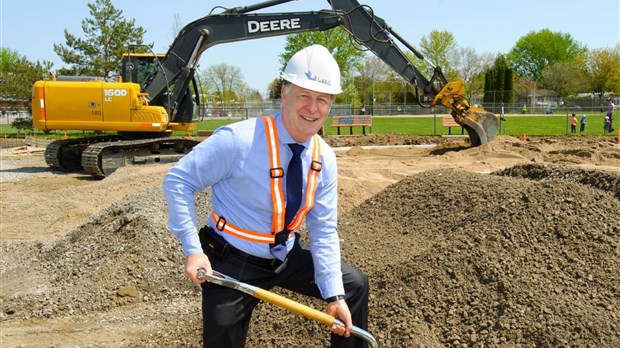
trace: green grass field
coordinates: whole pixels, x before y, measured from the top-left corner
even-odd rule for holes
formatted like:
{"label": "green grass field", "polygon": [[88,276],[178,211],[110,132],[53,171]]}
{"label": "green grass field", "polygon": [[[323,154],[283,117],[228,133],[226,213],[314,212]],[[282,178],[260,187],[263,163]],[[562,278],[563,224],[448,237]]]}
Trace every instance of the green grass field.
{"label": "green grass field", "polygon": [[[500,123],[498,134],[518,136],[550,136],[579,135],[579,125],[577,125],[577,134],[571,134],[567,114],[555,114],[553,115],[526,116],[520,115],[506,115]],[[448,135],[448,128],[441,125],[441,116],[436,117],[430,116],[397,117],[387,116],[377,116],[373,117],[372,134],[397,134],[430,136],[431,135]],[[610,134],[603,134],[603,114],[587,114],[588,122],[584,134],[602,136],[618,136],[617,132]],[[237,119],[210,119],[199,122],[197,130],[213,130],[220,126],[238,121]],[[21,137],[25,136],[24,132],[20,132],[6,124],[0,124],[0,137]],[[33,131],[31,135],[47,138],[61,138],[65,136],[64,131],[53,131],[45,134],[41,131]],[[326,135],[337,135],[337,128],[328,126],[331,124],[331,119],[326,122],[324,129]],[[67,131],[67,137],[79,137],[92,134],[94,132],[80,131]],[[362,127],[353,127],[353,134],[362,135]],[[346,135],[350,134],[350,128],[341,128],[341,134]],[[461,129],[452,127],[451,134],[460,134]],[[614,126],[615,130],[620,128],[620,120]],[[186,133],[179,132],[174,135],[186,135]],[[198,135],[195,130],[192,135]],[[369,133],[368,127],[365,133]]]}
{"label": "green grass field", "polygon": [[[521,136],[524,134],[535,136],[553,136],[570,135],[570,125],[565,115],[525,116],[512,116],[508,115],[504,117],[504,121],[500,121],[500,127],[498,134]],[[372,132],[375,134],[396,134],[419,135],[448,135],[448,128],[442,126],[440,117],[435,118],[431,116],[427,117],[412,117],[408,118],[400,117],[379,117],[373,118]],[[596,114],[587,115],[587,123],[584,134],[589,135],[605,135],[603,131],[603,122],[604,116]],[[325,134],[336,134],[337,130],[333,127],[329,127],[330,122],[328,121],[325,127]],[[354,134],[362,134],[362,127],[353,127]],[[349,134],[350,130],[347,128],[341,128],[341,134]],[[451,128],[452,134],[460,134],[460,129]],[[579,125],[577,125],[577,134],[579,134]]]}

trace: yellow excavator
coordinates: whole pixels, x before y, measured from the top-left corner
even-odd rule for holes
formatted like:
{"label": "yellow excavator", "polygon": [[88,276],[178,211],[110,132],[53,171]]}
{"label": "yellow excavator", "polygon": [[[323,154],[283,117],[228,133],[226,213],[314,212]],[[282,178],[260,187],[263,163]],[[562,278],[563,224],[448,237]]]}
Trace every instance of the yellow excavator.
{"label": "yellow excavator", "polygon": [[[415,88],[418,103],[424,106],[443,106],[449,109],[456,122],[466,128],[472,146],[478,146],[494,139],[498,128],[498,118],[493,114],[471,106],[464,97],[464,83],[459,80],[448,82],[441,70],[411,46],[368,6],[353,0],[327,0],[332,8],[310,12],[264,13],[259,10],[294,0],[271,0],[252,5],[227,9],[219,13],[212,13],[189,24],[181,30],[165,55],[129,54],[122,59],[122,81],[112,82],[76,77],[59,79],[55,81],[38,81],[33,85],[32,110],[34,127],[41,130],[72,130],[115,131],[115,135],[76,139],[65,139],[54,141],[47,147],[45,155],[47,163],[52,167],[69,171],[80,170],[103,178],[122,166],[175,161],[191,150],[198,142],[187,137],[171,137],[172,131],[193,131],[198,121],[194,108],[201,103],[194,76],[198,61],[205,50],[217,44],[313,31],[326,31],[339,26],[345,29],[355,41],[372,52]],[[433,76],[427,80],[401,50],[399,43],[433,68]],[[431,101],[426,105],[422,103],[423,99]]]}
{"label": "yellow excavator", "polygon": [[[105,135],[74,139],[65,139],[53,141],[46,147],[45,156],[47,164],[56,169],[67,171],[84,171],[92,175],[102,177],[107,176],[122,166],[151,163],[164,163],[178,160],[199,142],[185,137],[170,137],[172,131],[191,131],[197,128],[196,119],[186,119],[180,122],[172,120],[165,104],[149,105],[147,94],[142,91],[140,83],[157,70],[157,65],[166,55],[133,53],[123,55],[121,62],[121,75],[118,82],[107,82],[100,78],[80,76],[61,76],[52,81],[38,81],[33,85],[32,104],[33,121],[35,128],[43,130],[79,130],[102,131]],[[190,97],[194,87],[186,91],[184,113],[193,113],[193,102]]]}

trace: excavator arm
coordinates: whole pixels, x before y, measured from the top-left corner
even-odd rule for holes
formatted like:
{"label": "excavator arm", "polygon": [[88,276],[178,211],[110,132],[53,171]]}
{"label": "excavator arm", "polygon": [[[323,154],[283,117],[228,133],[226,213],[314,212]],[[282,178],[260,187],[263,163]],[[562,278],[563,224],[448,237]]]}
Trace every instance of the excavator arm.
{"label": "excavator arm", "polygon": [[[128,82],[84,81],[36,81],[33,87],[32,102],[33,124],[39,130],[77,130],[116,131],[115,135],[56,140],[46,146],[45,161],[52,167],[68,171],[80,170],[98,177],[106,177],[122,166],[152,163],[164,163],[176,161],[189,152],[199,141],[183,137],[171,137],[172,131],[188,131],[197,127],[193,111],[195,105],[201,105],[194,76],[201,54],[208,48],[216,44],[313,31],[326,31],[339,26],[345,29],[359,45],[371,51],[415,88],[419,104],[426,107],[442,105],[449,109],[457,122],[467,129],[471,145],[477,146],[492,140],[497,133],[498,123],[495,115],[470,106],[464,96],[464,84],[460,80],[448,82],[439,68],[426,59],[392,29],[366,5],[361,5],[355,0],[328,0],[332,8],[317,11],[292,13],[259,13],[255,11],[294,0],[271,0],[249,6],[227,9],[220,13],[212,13],[189,24],[182,29],[161,62],[156,55],[148,55],[141,60],[151,60],[156,69],[151,75],[152,68],[142,71],[131,71],[140,60],[132,62],[130,54],[124,67]],[[432,76],[428,80],[411,62],[398,45],[405,47],[433,68]],[[134,82],[134,77],[140,81],[145,73],[149,74],[140,85]]]}
{"label": "excavator arm", "polygon": [[[171,119],[175,122],[191,122],[191,112],[183,112],[180,106],[188,96],[187,91],[202,53],[207,49],[216,44],[313,31],[326,31],[341,25],[359,43],[371,51],[408,82],[415,86],[419,104],[423,106],[433,106],[442,105],[450,110],[457,123],[461,124],[468,132],[472,146],[477,146],[492,140],[497,133],[498,123],[496,116],[481,109],[471,107],[464,97],[464,84],[460,80],[448,82],[441,70],[416,50],[391,28],[366,5],[361,5],[355,0],[328,0],[331,9],[308,12],[274,13],[250,13],[261,9],[288,2],[293,0],[272,0],[249,6],[232,8],[216,14],[210,14],[185,26],[172,44],[161,66],[143,85],[150,102],[159,105],[166,105]],[[429,80],[416,68],[398,46],[397,41],[433,68],[433,74]],[[429,105],[423,105],[420,93],[430,100]]]}

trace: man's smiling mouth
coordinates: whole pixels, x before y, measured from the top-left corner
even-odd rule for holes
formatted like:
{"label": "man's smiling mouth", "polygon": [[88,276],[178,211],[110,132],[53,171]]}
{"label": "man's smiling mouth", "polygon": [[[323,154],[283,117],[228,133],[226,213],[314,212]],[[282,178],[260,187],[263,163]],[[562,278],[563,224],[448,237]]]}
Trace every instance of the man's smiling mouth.
{"label": "man's smiling mouth", "polygon": [[314,122],[318,120],[318,118],[311,118],[301,115],[300,114],[301,118],[302,118],[306,121],[310,122]]}

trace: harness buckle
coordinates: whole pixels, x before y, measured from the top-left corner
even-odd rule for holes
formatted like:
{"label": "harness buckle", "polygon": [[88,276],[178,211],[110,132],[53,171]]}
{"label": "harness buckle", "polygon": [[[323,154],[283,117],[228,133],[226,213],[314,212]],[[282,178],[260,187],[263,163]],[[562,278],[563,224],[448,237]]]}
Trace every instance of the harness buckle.
{"label": "harness buckle", "polygon": [[316,172],[320,172],[322,169],[322,162],[313,160],[311,163],[310,169],[316,171]]}
{"label": "harness buckle", "polygon": [[270,178],[282,178],[284,175],[284,171],[282,167],[277,167],[275,168],[270,168]]}
{"label": "harness buckle", "polygon": [[216,228],[220,231],[224,231],[225,226],[227,222],[225,218],[222,216],[220,216],[217,221],[216,224]]}

